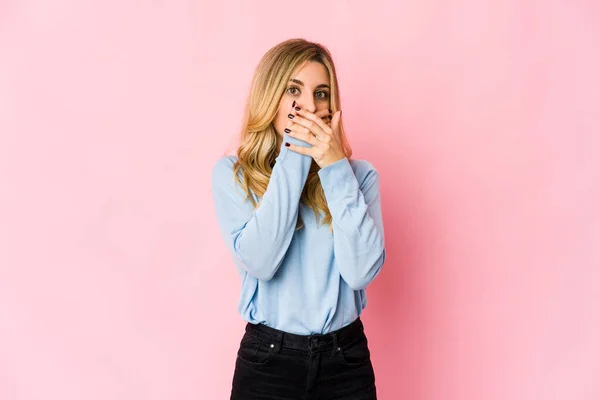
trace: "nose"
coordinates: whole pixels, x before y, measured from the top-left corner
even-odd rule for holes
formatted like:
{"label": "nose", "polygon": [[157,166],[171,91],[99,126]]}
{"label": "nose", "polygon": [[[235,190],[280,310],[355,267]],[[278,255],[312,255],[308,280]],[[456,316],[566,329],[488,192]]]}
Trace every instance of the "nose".
{"label": "nose", "polygon": [[312,113],[316,112],[316,105],[313,97],[311,93],[310,92],[308,93],[303,93],[302,97],[299,99],[298,103],[299,107]]}

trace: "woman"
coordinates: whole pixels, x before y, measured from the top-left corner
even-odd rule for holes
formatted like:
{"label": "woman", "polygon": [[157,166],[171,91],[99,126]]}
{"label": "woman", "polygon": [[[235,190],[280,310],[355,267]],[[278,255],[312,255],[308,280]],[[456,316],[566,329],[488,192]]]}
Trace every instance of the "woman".
{"label": "woman", "polygon": [[212,170],[212,187],[219,228],[236,265],[242,282],[238,310],[247,324],[239,347],[232,384],[231,399],[376,399],[375,376],[360,314],[367,304],[365,289],[379,273],[386,257],[377,170],[369,162],[350,158],[351,152],[342,125],[338,84],[333,62],[329,51],[321,45],[301,39],[291,39],[277,45],[266,53],[257,67],[248,97],[237,156],[225,155],[217,161]]}

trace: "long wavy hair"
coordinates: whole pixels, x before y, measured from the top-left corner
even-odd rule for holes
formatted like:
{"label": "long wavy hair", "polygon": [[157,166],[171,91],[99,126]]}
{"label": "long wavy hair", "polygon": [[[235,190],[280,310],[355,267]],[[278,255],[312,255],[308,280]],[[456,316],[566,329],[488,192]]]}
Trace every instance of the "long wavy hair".
{"label": "long wavy hair", "polygon": [[[277,133],[273,124],[281,98],[284,94],[292,74],[298,67],[309,61],[321,63],[328,70],[330,90],[330,108],[333,116],[340,108],[340,96],[337,76],[331,54],[323,45],[297,38],[284,41],[271,48],[263,57],[256,68],[252,81],[244,112],[236,161],[233,166],[235,180],[242,187],[256,209],[261,204],[253,199],[251,192],[262,198],[267,188],[275,161],[279,153],[282,139]],[[320,212],[324,214],[321,224],[330,224],[330,232],[333,232],[332,217],[327,205],[326,198],[318,174],[320,168],[316,162],[312,160],[307,179],[299,200],[314,211],[317,222],[321,219]],[[341,120],[339,127],[344,154],[350,159],[352,150],[345,134]],[[295,230],[301,229],[304,225],[299,213]],[[237,175],[241,169],[243,180]]]}

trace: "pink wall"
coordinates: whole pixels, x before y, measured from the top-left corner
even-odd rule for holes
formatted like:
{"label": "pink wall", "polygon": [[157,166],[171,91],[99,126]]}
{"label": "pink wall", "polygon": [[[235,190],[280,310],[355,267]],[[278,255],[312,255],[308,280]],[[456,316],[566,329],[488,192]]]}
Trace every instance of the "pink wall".
{"label": "pink wall", "polygon": [[209,190],[209,167],[229,145],[239,126],[242,107],[254,66],[269,47],[286,38],[299,36],[325,43],[334,54],[340,76],[345,120],[356,157],[371,160],[381,172],[388,257],[384,270],[368,291],[370,303],[365,315],[381,399],[442,400],[588,400],[600,398],[600,134],[600,7],[593,1],[522,0],[283,2],[237,2],[147,1],[3,0],[0,11],[0,400],[227,399],[236,352],[244,325],[236,311],[239,284],[235,269],[218,233]]}

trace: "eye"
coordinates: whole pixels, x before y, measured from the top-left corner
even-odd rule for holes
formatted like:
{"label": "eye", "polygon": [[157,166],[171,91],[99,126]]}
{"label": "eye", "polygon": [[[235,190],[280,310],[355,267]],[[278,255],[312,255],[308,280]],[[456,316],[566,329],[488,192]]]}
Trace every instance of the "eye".
{"label": "eye", "polygon": [[[327,91],[318,91],[316,97],[319,99],[324,99],[328,98],[328,94],[329,95]],[[319,94],[322,94],[322,96],[319,96]]]}
{"label": "eye", "polygon": [[[297,87],[293,86],[289,88],[288,87],[287,92],[293,95],[295,95],[299,93],[299,89]],[[297,91],[298,92],[293,92],[293,91]]]}

